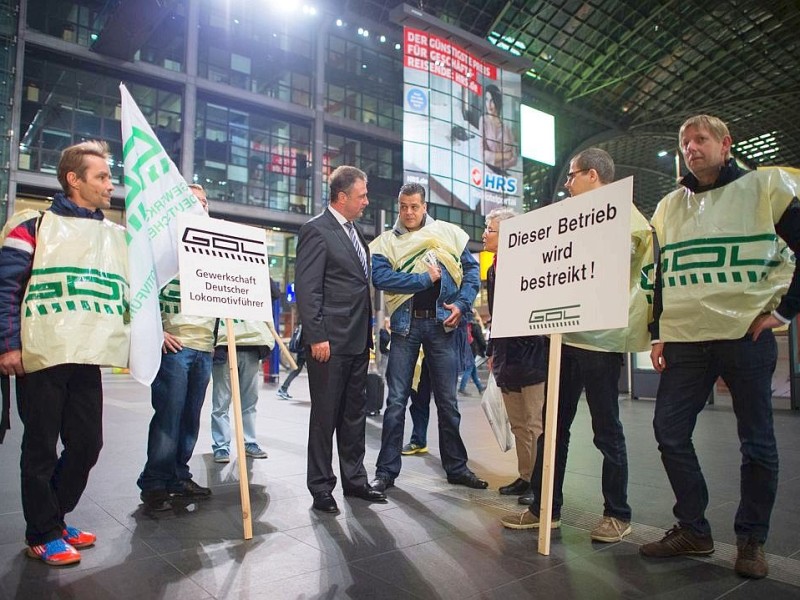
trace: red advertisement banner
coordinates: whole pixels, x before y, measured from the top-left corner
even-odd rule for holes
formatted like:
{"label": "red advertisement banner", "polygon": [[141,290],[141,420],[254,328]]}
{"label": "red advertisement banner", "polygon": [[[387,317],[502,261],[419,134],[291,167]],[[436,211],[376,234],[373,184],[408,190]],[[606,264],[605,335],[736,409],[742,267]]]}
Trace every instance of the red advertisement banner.
{"label": "red advertisement banner", "polygon": [[434,75],[450,80],[478,95],[482,94],[482,87],[478,80],[479,75],[492,80],[497,80],[497,67],[485,62],[472,55],[459,46],[446,39],[427,32],[406,27],[404,31],[404,63],[406,67],[427,72]]}

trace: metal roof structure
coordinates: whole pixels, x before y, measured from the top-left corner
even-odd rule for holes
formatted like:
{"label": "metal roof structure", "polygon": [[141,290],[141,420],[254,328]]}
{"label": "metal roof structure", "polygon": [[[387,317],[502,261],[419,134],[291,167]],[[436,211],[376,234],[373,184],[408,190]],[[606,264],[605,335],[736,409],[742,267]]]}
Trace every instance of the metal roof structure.
{"label": "metal roof structure", "polygon": [[[800,21],[800,3],[796,0],[720,0],[713,2],[683,0],[413,0],[412,6],[492,43],[499,48],[530,62],[530,69],[523,77],[523,102],[556,115],[556,167],[528,163],[525,176],[526,196],[547,204],[558,197],[571,155],[583,148],[596,145],[605,149],[616,159],[618,177],[635,176],[635,202],[648,217],[660,198],[675,186],[677,133],[681,123],[691,115],[709,112],[728,122],[734,142],[733,152],[746,166],[777,165],[800,167]],[[386,24],[400,0],[341,0],[337,3],[348,13]]]}

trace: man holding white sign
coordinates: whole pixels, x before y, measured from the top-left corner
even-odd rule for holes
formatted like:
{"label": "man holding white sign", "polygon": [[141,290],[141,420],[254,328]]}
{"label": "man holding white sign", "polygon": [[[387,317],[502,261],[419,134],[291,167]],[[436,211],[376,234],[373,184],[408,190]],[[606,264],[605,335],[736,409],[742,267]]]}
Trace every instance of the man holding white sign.
{"label": "man holding white sign", "polygon": [[[177,278],[165,286],[159,296],[164,333],[161,366],[151,386],[151,400],[154,411],[149,430],[146,464],[136,483],[141,489],[140,498],[148,509],[158,511],[171,509],[174,497],[185,500],[208,498],[212,491],[194,482],[188,465],[198,437],[201,411],[211,374],[216,322],[215,318],[184,315],[180,312],[181,302],[180,282]],[[194,184],[189,187],[203,207],[208,210],[206,194],[201,186]]]}
{"label": "man holding white sign", "polygon": [[[652,265],[652,242],[647,220],[631,206],[631,254],[629,318],[628,328],[565,333],[560,376],[557,421],[553,503],[551,528],[559,528],[571,424],[574,420],[581,394],[585,389],[587,402],[591,415],[595,446],[603,453],[602,490],[604,501],[603,517],[591,533],[592,540],[603,542],[619,541],[630,532],[631,509],[627,501],[628,466],[625,439],[619,416],[618,383],[622,361],[622,353],[646,349],[648,345],[647,325],[648,305],[641,283],[643,266]],[[572,197],[600,188],[614,180],[614,163],[609,154],[598,148],[588,148],[570,160],[570,169],[565,186]],[[504,516],[501,520],[505,527],[515,529],[535,529],[539,527],[544,449],[544,435],[538,438],[536,459],[531,481],[530,509],[519,515]],[[559,218],[558,227],[564,229],[564,224],[593,221],[592,214],[576,219]]]}

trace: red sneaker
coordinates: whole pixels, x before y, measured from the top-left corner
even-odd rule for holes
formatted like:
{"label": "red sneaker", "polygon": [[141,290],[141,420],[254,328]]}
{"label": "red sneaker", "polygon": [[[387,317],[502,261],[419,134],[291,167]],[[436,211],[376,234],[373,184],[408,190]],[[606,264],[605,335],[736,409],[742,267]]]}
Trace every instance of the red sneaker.
{"label": "red sneaker", "polygon": [[39,545],[29,546],[26,552],[28,557],[40,559],[48,565],[59,566],[67,565],[79,562],[81,558],[80,554],[74,547],[67,543],[63,539],[59,538],[45,544]]}
{"label": "red sneaker", "polygon": [[80,530],[76,528],[67,526],[63,531],[62,537],[65,542],[77,549],[82,549],[92,546],[96,541],[96,535],[92,533]]}

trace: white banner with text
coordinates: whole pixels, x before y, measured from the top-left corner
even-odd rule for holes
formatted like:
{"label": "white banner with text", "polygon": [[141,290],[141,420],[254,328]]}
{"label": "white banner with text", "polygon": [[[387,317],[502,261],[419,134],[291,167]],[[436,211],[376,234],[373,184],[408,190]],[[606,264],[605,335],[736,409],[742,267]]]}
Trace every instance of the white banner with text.
{"label": "white banner with text", "polygon": [[497,269],[493,311],[492,337],[505,337],[620,328],[628,324],[631,235],[630,222],[633,188],[633,178],[622,180],[511,219],[500,221]]}

